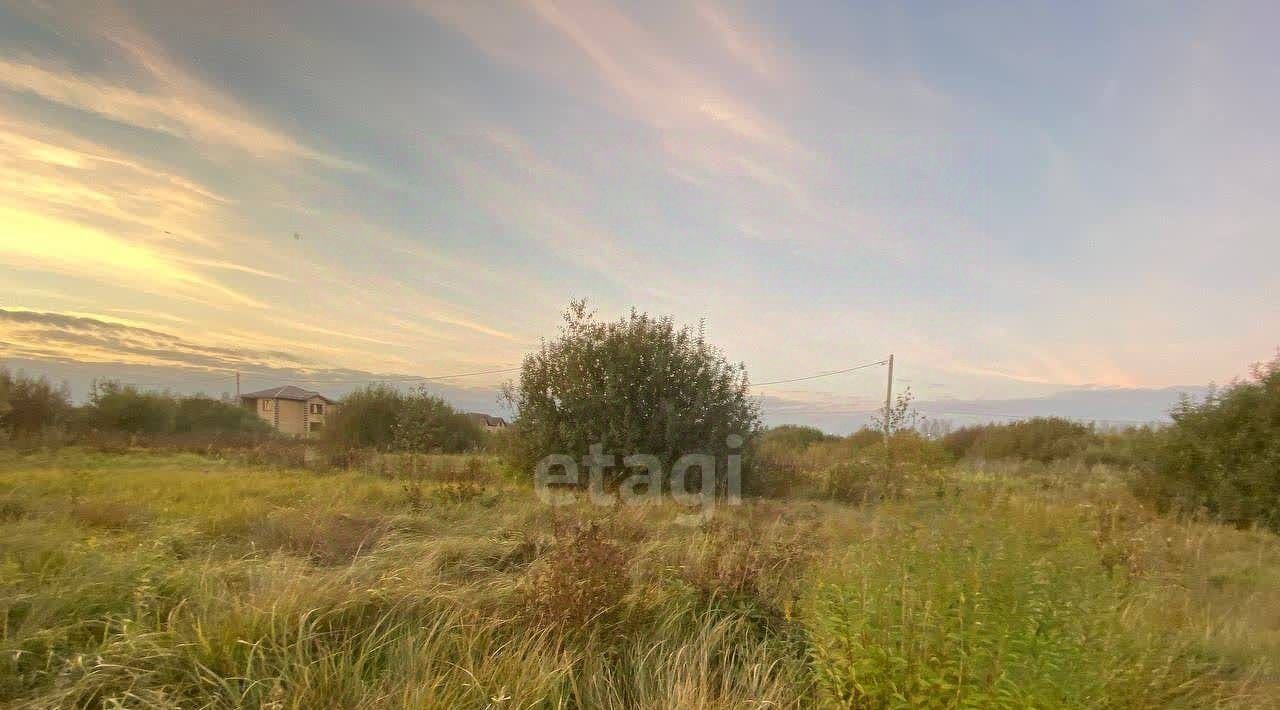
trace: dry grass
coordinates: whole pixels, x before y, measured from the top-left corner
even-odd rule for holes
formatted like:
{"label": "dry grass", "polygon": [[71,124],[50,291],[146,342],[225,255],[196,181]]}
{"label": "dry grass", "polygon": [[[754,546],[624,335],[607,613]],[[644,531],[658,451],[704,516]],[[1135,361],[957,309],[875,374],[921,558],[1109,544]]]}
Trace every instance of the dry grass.
{"label": "dry grass", "polygon": [[66,450],[49,456],[0,456],[0,503],[15,514],[0,517],[0,702],[15,707],[324,707],[663,708],[960,706],[1263,707],[1280,697],[1280,548],[1274,535],[1161,518],[1132,500],[1120,479],[1106,470],[1066,469],[952,471],[941,496],[932,488],[866,507],[819,501],[757,501],[722,510],[702,527],[685,527],[673,506],[547,509],[480,459],[458,457],[328,474],[186,454],[111,454]]}

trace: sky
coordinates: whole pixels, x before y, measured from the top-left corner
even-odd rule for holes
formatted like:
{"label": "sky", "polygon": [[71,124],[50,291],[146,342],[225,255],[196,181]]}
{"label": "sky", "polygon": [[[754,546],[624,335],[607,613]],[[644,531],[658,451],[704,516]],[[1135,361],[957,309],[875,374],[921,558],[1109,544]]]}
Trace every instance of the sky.
{"label": "sky", "polygon": [[[786,3],[553,1],[437,2],[430,0],[97,3],[0,0],[0,357],[12,368],[68,380],[79,392],[96,376],[185,391],[231,392],[239,369],[245,390],[296,381],[336,395],[370,379],[488,373],[429,382],[464,407],[497,412],[496,388],[540,339],[554,336],[568,300],[586,297],[602,318],[620,317],[632,307],[696,324],[757,382],[796,378],[896,356],[895,388],[910,388],[923,412],[936,418],[1052,414],[1119,421],[1158,418],[1180,393],[1241,376],[1280,347],[1280,128],[1280,7],[1273,3]],[[883,366],[760,389],[766,420],[848,429],[884,400]]]}

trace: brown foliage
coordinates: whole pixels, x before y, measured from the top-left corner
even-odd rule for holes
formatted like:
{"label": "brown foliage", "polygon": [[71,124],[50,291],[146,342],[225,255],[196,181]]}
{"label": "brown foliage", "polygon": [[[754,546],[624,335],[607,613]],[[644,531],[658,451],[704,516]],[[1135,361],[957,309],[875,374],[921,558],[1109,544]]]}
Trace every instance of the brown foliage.
{"label": "brown foliage", "polygon": [[378,518],[340,514],[318,513],[308,514],[301,511],[278,511],[251,524],[247,532],[253,545],[264,550],[277,550],[304,557],[319,565],[348,564],[360,554],[369,552],[386,532],[385,522]]}
{"label": "brown foliage", "polygon": [[540,625],[569,629],[584,629],[591,626],[607,625],[614,617],[630,583],[627,555],[621,546],[606,537],[598,522],[558,525],[554,544],[528,573],[523,591],[525,606],[529,615]]}
{"label": "brown foliage", "polygon": [[91,500],[89,501],[78,501],[73,504],[70,512],[73,519],[79,524],[88,527],[116,530],[123,530],[143,525],[149,517],[144,507],[121,501]]}

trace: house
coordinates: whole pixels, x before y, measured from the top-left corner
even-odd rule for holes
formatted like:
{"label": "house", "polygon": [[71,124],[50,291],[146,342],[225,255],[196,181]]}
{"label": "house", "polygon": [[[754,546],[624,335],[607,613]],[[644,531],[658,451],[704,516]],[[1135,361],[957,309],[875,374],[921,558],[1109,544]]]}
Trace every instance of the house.
{"label": "house", "polygon": [[303,436],[315,435],[322,429],[328,417],[332,417],[340,407],[340,403],[316,392],[289,385],[241,395],[242,404],[256,411],[259,417],[281,433]]}
{"label": "house", "polygon": [[508,424],[504,418],[476,412],[466,414],[483,429],[488,432],[495,432],[507,428]]}

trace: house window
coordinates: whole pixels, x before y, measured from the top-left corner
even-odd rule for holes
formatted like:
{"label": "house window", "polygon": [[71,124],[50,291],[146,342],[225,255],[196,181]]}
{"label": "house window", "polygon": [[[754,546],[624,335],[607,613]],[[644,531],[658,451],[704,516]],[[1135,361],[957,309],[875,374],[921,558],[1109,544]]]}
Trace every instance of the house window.
{"label": "house window", "polygon": [[271,401],[264,398],[261,402],[261,409],[264,411],[270,411],[271,407]]}
{"label": "house window", "polygon": [[324,405],[321,403],[312,403],[310,406],[310,414],[324,414]]}

